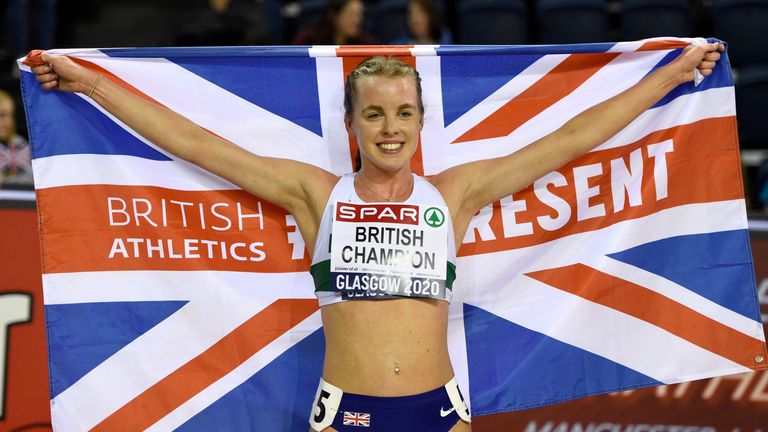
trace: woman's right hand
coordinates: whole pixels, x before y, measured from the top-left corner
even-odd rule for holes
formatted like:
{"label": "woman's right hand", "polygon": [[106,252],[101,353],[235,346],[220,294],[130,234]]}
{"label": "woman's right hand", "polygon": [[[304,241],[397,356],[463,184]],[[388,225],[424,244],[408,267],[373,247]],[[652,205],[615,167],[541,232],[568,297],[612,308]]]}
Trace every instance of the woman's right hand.
{"label": "woman's right hand", "polygon": [[100,75],[76,63],[68,57],[59,55],[55,55],[44,52],[41,55],[42,60],[45,64],[31,68],[32,72],[35,73],[37,81],[41,83],[43,88],[47,90],[56,89],[66,92],[73,92],[88,93],[98,77]]}

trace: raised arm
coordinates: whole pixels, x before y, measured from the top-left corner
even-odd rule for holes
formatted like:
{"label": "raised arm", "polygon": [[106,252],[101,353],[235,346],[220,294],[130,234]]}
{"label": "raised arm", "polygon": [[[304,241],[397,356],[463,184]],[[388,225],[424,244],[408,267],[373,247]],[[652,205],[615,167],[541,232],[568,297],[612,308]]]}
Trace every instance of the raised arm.
{"label": "raised arm", "polygon": [[46,64],[32,68],[43,88],[86,94],[102,107],[148,140],[174,155],[188,161],[232,182],[240,187],[293,213],[301,223],[307,212],[321,214],[325,201],[337,179],[333,174],[314,166],[291,160],[258,156],[208,132],[177,113],[136,96],[107,78],[76,63],[67,57],[42,53],[42,59]]}
{"label": "raised arm", "polygon": [[677,59],[656,71],[629,89],[579,114],[557,130],[520,150],[507,156],[468,163],[449,169],[433,178],[433,182],[443,195],[451,209],[458,240],[462,238],[469,219],[481,208],[501,198],[523,189],[540,177],[560,167],[606,141],[629,124],[643,112],[651,107],[676,86],[694,79],[694,70],[698,68],[704,76],[710,75],[723,49],[723,45],[715,43],[699,46],[689,45]]}

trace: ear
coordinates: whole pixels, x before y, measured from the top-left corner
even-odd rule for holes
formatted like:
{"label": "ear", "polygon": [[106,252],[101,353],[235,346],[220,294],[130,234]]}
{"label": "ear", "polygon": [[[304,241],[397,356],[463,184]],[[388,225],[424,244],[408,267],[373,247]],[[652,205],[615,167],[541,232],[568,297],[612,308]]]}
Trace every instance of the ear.
{"label": "ear", "polygon": [[352,125],[352,120],[350,116],[346,115],[344,117],[344,121],[345,127],[347,131],[350,135],[354,136],[354,131]]}

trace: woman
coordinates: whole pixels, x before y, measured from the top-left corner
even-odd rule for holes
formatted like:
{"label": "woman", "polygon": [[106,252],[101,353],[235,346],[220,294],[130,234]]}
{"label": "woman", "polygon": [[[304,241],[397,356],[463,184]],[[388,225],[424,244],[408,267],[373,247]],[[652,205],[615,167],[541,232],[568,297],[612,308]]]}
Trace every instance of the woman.
{"label": "woman", "polygon": [[406,21],[407,34],[404,35],[390,42],[390,44],[399,45],[433,45],[435,44],[444,45],[452,43],[452,38],[448,29],[444,27],[441,12],[436,4],[431,0],[412,0],[408,3]]}
{"label": "woman", "polygon": [[[322,377],[309,423],[314,431],[346,430],[341,413],[369,414],[372,430],[470,431],[469,415],[455,383],[446,340],[452,259],[473,215],[484,206],[528,186],[535,179],[559,167],[610,138],[679,84],[692,80],[696,69],[709,76],[723,48],[720,44],[687,47],[679,57],[624,92],[581,113],[558,130],[511,155],[455,166],[428,180],[411,174],[409,161],[416,150],[424,116],[419,74],[403,62],[382,58],[367,59],[349,75],[345,89],[345,126],[356,137],[361,153],[361,170],[341,178],[320,168],[295,161],[254,155],[209,133],[175,113],[134,96],[97,73],[84,68],[65,57],[43,54],[44,65],[32,68],[44,88],[84,93],[151,142],[228,180],[246,190],[293,213],[313,260],[313,270],[327,344]],[[414,207],[433,212],[428,224],[446,228],[425,242],[432,250],[444,249],[436,268],[447,268],[435,291],[421,292],[418,298],[399,291],[386,291],[380,300],[370,297],[381,292],[345,291],[351,286],[338,283],[341,269],[330,275],[325,259],[356,234],[373,238],[371,226],[359,221],[356,211],[368,202],[385,203],[375,208],[397,209],[400,219],[408,220]],[[384,264],[414,279],[410,263],[392,260]],[[412,243],[419,239],[403,229],[396,232]],[[379,243],[395,242],[380,235]]]}
{"label": "woman", "polygon": [[296,45],[363,45],[376,43],[374,38],[362,30],[364,18],[363,12],[364,6],[362,0],[329,0],[322,16],[316,25],[308,29],[300,30],[292,42]]}
{"label": "woman", "polygon": [[[4,90],[0,90],[0,183],[2,183],[3,178],[25,174],[31,174],[31,163],[29,145],[26,139],[16,133],[15,112],[15,102],[11,95]],[[31,177],[28,182],[31,184]]]}

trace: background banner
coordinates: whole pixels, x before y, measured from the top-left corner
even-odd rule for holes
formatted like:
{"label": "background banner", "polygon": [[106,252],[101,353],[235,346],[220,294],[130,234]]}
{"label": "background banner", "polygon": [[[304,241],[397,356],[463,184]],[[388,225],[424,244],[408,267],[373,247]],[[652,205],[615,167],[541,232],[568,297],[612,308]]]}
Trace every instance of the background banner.
{"label": "background banner", "polygon": [[0,200],[0,327],[0,405],[0,431],[41,432],[51,430],[46,339],[40,263],[40,254],[36,212],[33,208],[6,208],[7,202]]}

